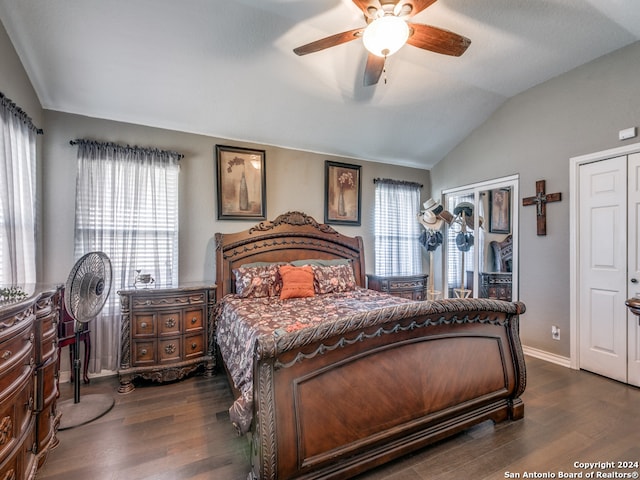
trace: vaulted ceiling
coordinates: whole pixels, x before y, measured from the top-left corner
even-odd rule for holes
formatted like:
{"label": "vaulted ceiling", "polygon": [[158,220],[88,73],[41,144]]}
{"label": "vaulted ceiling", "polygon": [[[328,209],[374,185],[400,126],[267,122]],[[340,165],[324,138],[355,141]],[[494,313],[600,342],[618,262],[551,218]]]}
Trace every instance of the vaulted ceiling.
{"label": "vaulted ceiling", "polygon": [[421,168],[431,168],[509,98],[533,86],[640,39],[640,1],[634,0],[439,0],[412,18],[412,22],[432,25],[459,33],[473,42],[461,57],[445,56],[407,45],[387,59],[386,70],[377,86],[363,87],[363,74],[367,55],[360,39],[301,57],[291,51],[296,47],[330,35],[366,25],[362,11],[349,0],[0,0],[0,16],[44,108],[96,117],[225,138]]}

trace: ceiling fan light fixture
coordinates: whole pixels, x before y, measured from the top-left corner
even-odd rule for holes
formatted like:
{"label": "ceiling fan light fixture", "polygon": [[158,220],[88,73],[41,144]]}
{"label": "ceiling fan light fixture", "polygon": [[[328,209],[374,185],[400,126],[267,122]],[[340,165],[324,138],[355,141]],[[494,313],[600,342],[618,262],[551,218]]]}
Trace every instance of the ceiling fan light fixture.
{"label": "ceiling fan light fixture", "polygon": [[366,27],[363,36],[363,42],[366,49],[373,54],[382,57],[387,57],[398,51],[406,42],[409,36],[409,27],[406,21],[393,15],[387,15],[375,20]]}

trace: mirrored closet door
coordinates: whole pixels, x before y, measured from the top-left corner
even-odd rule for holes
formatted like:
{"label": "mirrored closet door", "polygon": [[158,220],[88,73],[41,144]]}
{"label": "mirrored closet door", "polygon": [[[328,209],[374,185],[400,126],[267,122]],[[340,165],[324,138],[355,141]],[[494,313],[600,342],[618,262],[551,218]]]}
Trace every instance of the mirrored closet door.
{"label": "mirrored closet door", "polygon": [[488,298],[513,301],[518,299],[518,176],[516,175],[447,190],[443,191],[443,206],[451,215],[452,221],[444,226],[443,261],[444,296],[448,298]]}

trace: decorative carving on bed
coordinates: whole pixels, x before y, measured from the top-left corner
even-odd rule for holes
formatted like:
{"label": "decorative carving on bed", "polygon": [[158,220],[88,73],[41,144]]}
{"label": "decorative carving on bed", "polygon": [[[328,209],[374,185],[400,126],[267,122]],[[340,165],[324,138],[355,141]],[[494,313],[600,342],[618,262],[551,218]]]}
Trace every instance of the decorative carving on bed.
{"label": "decorative carving on bed", "polygon": [[284,224],[289,225],[310,225],[324,233],[334,234],[339,235],[339,233],[330,226],[326,224],[320,224],[313,218],[301,212],[292,211],[278,216],[274,221],[261,222],[257,225],[249,229],[249,233],[253,233],[255,231],[265,232],[271,230],[276,227]]}

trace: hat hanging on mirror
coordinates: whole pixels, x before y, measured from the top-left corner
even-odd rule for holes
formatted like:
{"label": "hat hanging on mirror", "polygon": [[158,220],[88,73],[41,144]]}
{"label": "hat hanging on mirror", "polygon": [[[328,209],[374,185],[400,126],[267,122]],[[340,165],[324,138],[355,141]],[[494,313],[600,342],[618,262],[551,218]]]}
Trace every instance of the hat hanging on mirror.
{"label": "hat hanging on mirror", "polygon": [[420,243],[425,247],[428,252],[434,251],[441,245],[443,241],[443,237],[442,232],[438,231],[428,230],[424,230],[421,234],[419,238]]}
{"label": "hat hanging on mirror", "polygon": [[466,252],[470,250],[474,243],[474,239],[473,234],[466,232],[459,232],[456,236],[456,245],[458,249],[463,252]]}
{"label": "hat hanging on mirror", "polygon": [[[474,205],[470,202],[460,202],[454,209],[454,215],[457,217],[461,217],[464,213],[464,218],[466,227],[473,229],[475,228],[475,217],[473,213]],[[480,216],[478,219],[478,224],[481,229],[484,223],[484,219]]]}
{"label": "hat hanging on mirror", "polygon": [[430,198],[422,204],[424,209],[423,214],[428,212],[436,216],[437,218],[442,220],[449,225],[450,225],[453,220],[453,216],[450,212],[446,211],[439,201],[434,200],[433,198]]}
{"label": "hat hanging on mirror", "polygon": [[427,230],[440,230],[443,224],[443,220],[428,210],[427,210],[417,217],[419,221]]}

